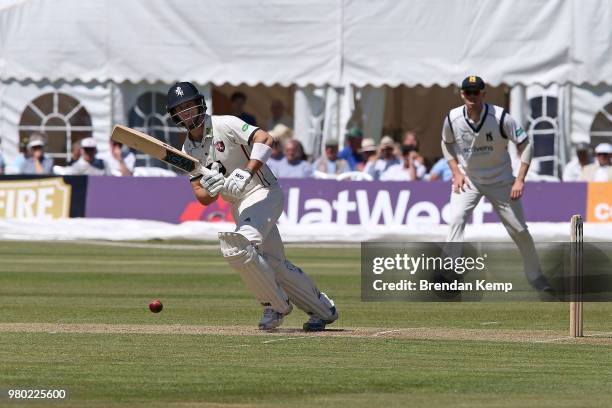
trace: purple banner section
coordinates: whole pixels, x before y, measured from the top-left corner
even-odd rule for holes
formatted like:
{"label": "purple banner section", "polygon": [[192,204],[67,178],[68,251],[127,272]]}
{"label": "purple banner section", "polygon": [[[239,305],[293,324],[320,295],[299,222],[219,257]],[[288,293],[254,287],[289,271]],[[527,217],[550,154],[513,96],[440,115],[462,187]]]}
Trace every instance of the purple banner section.
{"label": "purple banner section", "polygon": [[[285,212],[281,221],[297,224],[323,222],[336,222],[340,224],[376,224],[391,225],[420,223],[443,224],[450,218],[450,199],[451,187],[449,183],[439,182],[341,182],[326,180],[286,180],[281,181],[285,195]],[[546,222],[567,222],[573,213],[584,214],[586,207],[587,183],[527,183],[522,201],[527,221]],[[479,224],[485,222],[499,222],[493,206],[484,198],[474,210],[473,222]]]}
{"label": "purple banner section", "polygon": [[[282,179],[281,184],[285,194],[285,210],[279,222],[293,224],[334,223],[343,224],[384,225],[439,224],[446,223],[450,214],[450,184],[441,182],[366,182],[305,179]],[[222,200],[204,208],[194,198],[187,178],[132,178],[90,177],[86,206],[86,217],[147,219],[178,223],[191,220],[232,221],[231,206]],[[527,221],[544,222],[566,222],[572,214],[584,214],[586,209],[587,183],[527,183],[524,196],[522,200]],[[472,223],[499,222],[491,204],[484,199],[474,210]]]}
{"label": "purple banner section", "polygon": [[89,181],[86,202],[85,217],[102,218],[123,218],[156,220],[174,223],[179,223],[180,217],[187,204],[194,200],[194,199],[188,178],[126,177],[90,176]]}

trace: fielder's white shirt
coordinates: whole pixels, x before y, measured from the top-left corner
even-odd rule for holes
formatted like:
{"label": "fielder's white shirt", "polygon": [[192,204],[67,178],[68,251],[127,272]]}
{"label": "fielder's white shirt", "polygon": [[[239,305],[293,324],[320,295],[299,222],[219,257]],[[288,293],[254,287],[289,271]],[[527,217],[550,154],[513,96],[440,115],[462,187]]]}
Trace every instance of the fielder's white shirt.
{"label": "fielder's white shirt", "polygon": [[[209,167],[214,162],[219,162],[221,166],[221,171],[227,178],[236,168],[244,169],[249,161],[253,143],[252,140],[255,133],[259,128],[246,123],[238,117],[228,115],[216,116],[205,115],[206,136],[199,142],[195,142],[186,137],[182,151],[198,159],[205,167]],[[264,187],[278,186],[278,181],[265,163],[253,177],[241,197],[247,197],[251,191]],[[223,199],[232,202],[238,201],[235,197],[222,194]],[[191,177],[199,177],[200,173],[194,172]]]}
{"label": "fielder's white shirt", "polygon": [[442,138],[444,142],[451,143],[457,156],[459,167],[469,179],[482,184],[490,184],[513,179],[511,161],[507,148],[508,142],[511,141],[517,145],[522,143],[529,137],[526,133],[501,107],[489,104],[484,104],[479,123],[472,122],[467,115],[467,108],[463,106],[452,109],[444,120]]}

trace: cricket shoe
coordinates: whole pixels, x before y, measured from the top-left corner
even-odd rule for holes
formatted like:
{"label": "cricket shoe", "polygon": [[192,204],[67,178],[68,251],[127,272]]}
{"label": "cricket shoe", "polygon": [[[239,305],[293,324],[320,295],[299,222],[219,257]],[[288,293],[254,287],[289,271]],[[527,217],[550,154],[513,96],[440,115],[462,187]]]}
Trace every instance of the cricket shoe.
{"label": "cricket shoe", "polygon": [[538,298],[542,301],[552,301],[557,300],[557,294],[554,288],[550,284],[544,275],[540,275],[538,278],[531,282],[532,287],[537,290]]}
{"label": "cricket shoe", "polygon": [[554,290],[547,279],[542,273],[539,277],[532,281],[530,283],[534,289],[535,289],[539,292],[549,293],[550,294],[554,294]]}
{"label": "cricket shoe", "polygon": [[264,308],[263,315],[257,327],[261,330],[272,330],[280,326],[283,322],[284,316],[288,315],[292,310],[292,305],[288,312],[284,314],[276,311],[269,307]]}
{"label": "cricket shoe", "polygon": [[448,301],[460,301],[462,296],[461,290],[457,289],[450,289],[451,286],[455,281],[457,285],[464,282],[464,274],[458,274],[454,272],[450,272],[450,277],[448,272],[444,271],[435,271],[430,283],[441,284],[442,289],[438,289],[431,291],[439,298]]}
{"label": "cricket shoe", "polygon": [[331,313],[331,317],[324,319],[316,315],[312,314],[307,322],[303,324],[303,330],[308,332],[317,331],[321,331],[325,330],[326,325],[330,324],[337,320],[339,316],[333,300],[329,299],[323,292],[320,296],[324,296],[327,301],[330,305],[329,309]]}

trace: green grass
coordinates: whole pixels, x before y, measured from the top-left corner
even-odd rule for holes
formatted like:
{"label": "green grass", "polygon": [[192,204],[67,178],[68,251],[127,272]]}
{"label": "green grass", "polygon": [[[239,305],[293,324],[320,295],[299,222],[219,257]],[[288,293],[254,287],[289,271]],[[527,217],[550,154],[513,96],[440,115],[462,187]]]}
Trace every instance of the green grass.
{"label": "green grass", "polygon": [[[28,406],[145,406],[229,406],[353,407],[456,406],[529,407],[608,406],[612,396],[612,346],[604,345],[416,340],[372,338],[325,337],[290,338],[274,336],[7,333],[0,331],[0,388],[61,388],[69,390],[70,399],[56,403],[33,401]],[[0,247],[0,323],[20,322],[223,325],[255,325],[261,312],[235,272],[224,263],[217,251],[131,248],[57,243],[1,242]],[[360,302],[359,249],[289,249],[289,258],[313,276],[321,288],[335,298],[342,317],[333,327],[423,327],[568,331],[568,306],[564,303],[416,303],[401,302],[367,303]],[[587,304],[585,330],[611,331],[612,306],[606,303]],[[147,308],[149,299],[160,297],[166,307],[161,314],[151,314]],[[300,327],[306,317],[298,310],[286,319],[286,327]],[[24,402],[9,402],[0,396],[0,406],[27,406]]]}

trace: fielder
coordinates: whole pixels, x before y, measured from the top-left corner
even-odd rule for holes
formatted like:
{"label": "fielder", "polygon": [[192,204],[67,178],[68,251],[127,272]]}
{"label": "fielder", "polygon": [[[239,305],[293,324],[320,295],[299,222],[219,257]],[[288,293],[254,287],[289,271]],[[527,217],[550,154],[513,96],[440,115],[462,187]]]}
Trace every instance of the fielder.
{"label": "fielder", "polygon": [[[523,129],[500,107],[483,102],[486,93],[484,80],[477,76],[469,76],[463,80],[461,87],[461,95],[464,105],[451,110],[444,120],[441,147],[453,175],[451,199],[451,213],[450,230],[447,238],[448,242],[463,242],[466,221],[483,195],[489,200],[522,255],[525,273],[532,286],[539,291],[553,291],[540,269],[539,260],[533,240],[527,228],[520,200],[524,190],[524,182],[533,154],[533,143]],[[520,154],[521,164],[516,180],[512,173],[511,161],[507,148],[509,141],[515,143]]]}
{"label": "fielder", "polygon": [[339,318],[334,302],[316,287],[313,281],[300,269],[285,258],[284,247],[276,223],[283,210],[284,197],[276,179],[266,164],[271,154],[272,137],[268,133],[233,116],[211,116],[205,114],[207,108],[203,97],[194,85],[188,82],[178,82],[168,90],[167,110],[178,127],[188,132],[182,150],[198,159],[202,165],[213,171],[197,170],[191,175],[191,183],[195,197],[204,205],[212,204],[220,195],[231,204],[236,226],[235,232],[219,233],[221,251],[225,259],[241,276],[247,287],[264,308],[259,330],[275,329],[291,311],[293,303],[311,317],[302,327],[307,331],[320,331]]}

